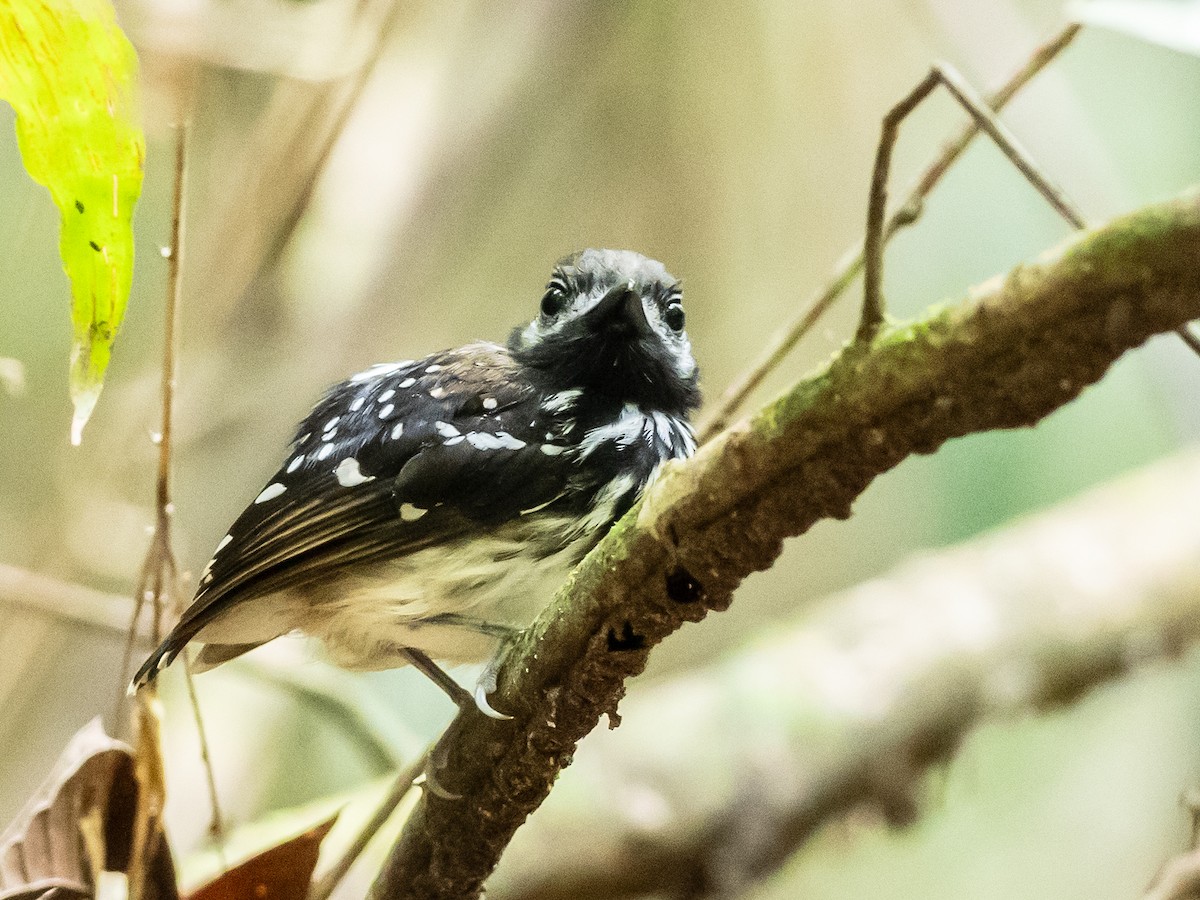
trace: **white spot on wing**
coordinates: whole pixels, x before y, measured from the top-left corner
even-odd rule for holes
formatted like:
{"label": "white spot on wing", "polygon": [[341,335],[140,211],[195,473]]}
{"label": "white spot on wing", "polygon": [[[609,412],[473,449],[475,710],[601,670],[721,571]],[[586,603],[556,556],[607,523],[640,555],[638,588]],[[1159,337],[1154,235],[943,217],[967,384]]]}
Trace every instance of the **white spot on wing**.
{"label": "white spot on wing", "polygon": [[352,457],[341,460],[334,472],[341,487],[353,487],[374,480],[374,476],[366,476],[362,474],[358,460]]}
{"label": "white spot on wing", "polygon": [[562,445],[548,444],[542,444],[540,449],[542,453],[548,456],[556,456],[565,452],[568,448]]}
{"label": "white spot on wing", "polygon": [[503,442],[494,435],[487,432],[471,432],[466,435],[467,442],[474,448],[485,451],[499,449],[503,446]]}
{"label": "white spot on wing", "polygon": [[435,421],[435,429],[441,436],[449,438],[455,437],[460,435],[459,429],[453,425],[442,421]]}
{"label": "white spot on wing", "polygon": [[395,390],[389,389],[380,394],[378,398],[379,402],[385,402],[391,399],[395,394]]}
{"label": "white spot on wing", "polygon": [[505,449],[516,450],[522,449],[526,446],[526,442],[516,438],[510,434],[504,431],[496,432],[496,438],[501,442],[500,446]]}
{"label": "white spot on wing", "polygon": [[304,461],[305,455],[303,454],[299,454],[291,460],[286,470],[290,474],[297,470]]}
{"label": "white spot on wing", "polygon": [[323,430],[328,431],[334,429],[338,424],[340,420],[340,416],[335,416],[326,423]]}
{"label": "white spot on wing", "polygon": [[412,387],[416,382],[416,378],[410,377],[405,379],[399,383],[398,387],[402,389]]}
{"label": "white spot on wing", "polygon": [[391,432],[391,438],[394,440],[400,438],[403,433],[404,427],[404,422],[400,421],[394,426]]}
{"label": "white spot on wing", "polygon": [[286,491],[286,486],[281,483],[276,482],[267,486],[254,501],[254,505],[266,502],[279,496]]}
{"label": "white spot on wing", "polygon": [[405,503],[400,506],[400,516],[403,521],[416,521],[425,515],[427,510],[419,508],[409,503]]}
{"label": "white spot on wing", "polygon": [[231,543],[233,539],[231,534],[226,534],[217,545],[214,551],[214,556]]}
{"label": "white spot on wing", "polygon": [[490,397],[482,399],[482,405],[485,410],[495,410],[498,404],[497,399]]}
{"label": "white spot on wing", "polygon": [[391,403],[387,404],[379,411],[378,416],[381,419],[385,419],[391,415],[395,408]]}
{"label": "white spot on wing", "polygon": [[352,411],[357,411],[361,409],[365,402],[365,398],[360,396],[354,399],[348,408]]}
{"label": "white spot on wing", "polygon": [[428,374],[433,374],[441,371],[444,367],[439,364],[434,364],[426,367],[424,371]]}
{"label": "white spot on wing", "polygon": [[333,443],[324,443],[321,447],[317,455],[317,460],[325,460],[333,451]]}
{"label": "white spot on wing", "polygon": [[446,395],[446,390],[440,387],[432,388],[429,393],[431,398],[436,399],[443,399]]}

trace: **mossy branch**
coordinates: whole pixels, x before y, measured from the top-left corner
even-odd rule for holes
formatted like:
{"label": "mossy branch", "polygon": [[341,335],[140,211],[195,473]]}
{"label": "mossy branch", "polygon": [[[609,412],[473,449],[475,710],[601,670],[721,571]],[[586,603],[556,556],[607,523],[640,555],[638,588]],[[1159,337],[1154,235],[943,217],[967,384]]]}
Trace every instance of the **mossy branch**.
{"label": "mossy branch", "polygon": [[948,439],[982,431],[1033,425],[1097,381],[1121,354],[1200,315],[1200,193],[1194,190],[1174,201],[1150,207],[1083,234],[1039,259],[973,290],[968,298],[911,325],[884,330],[869,346],[854,345],[748,420],[720,434],[688,462],[668,466],[645,497],[580,565],[553,605],[509,652],[493,704],[516,718],[500,723],[476,714],[459,716],[447,737],[448,757],[437,779],[462,798],[448,801],[426,791],[371,892],[375,898],[459,898],[476,896],[516,829],[547,795],[558,772],[570,762],[575,745],[606,713],[613,725],[626,679],[641,672],[652,647],[683,624],[729,606],[733,590],[747,574],[770,567],[785,538],[801,534],[822,518],[847,518],[853,502],[874,479],[913,453],[931,453]]}
{"label": "mossy branch", "polygon": [[[851,833],[870,822],[909,825],[924,815],[953,817],[945,785],[955,781],[955,769],[930,783],[929,773],[956,759],[963,741],[985,722],[1014,722],[1077,702],[1110,681],[1179,672],[1178,660],[1200,643],[1200,466],[1200,446],[1099,486],[1062,504],[958,545],[912,556],[888,572],[825,598],[796,596],[793,616],[713,662],[632,689],[622,704],[622,728],[588,736],[559,787],[516,835],[488,884],[488,900],[597,900],[787,896],[795,854],[821,830],[853,814]],[[1129,842],[1124,868],[1136,870],[1154,859],[1156,850]],[[1171,870],[1188,874],[1200,885],[1200,852],[1192,851]],[[964,761],[968,770],[988,755],[985,738]],[[1154,900],[1195,900],[1197,894],[1163,893]],[[1072,750],[1082,760],[1094,750],[1087,743]],[[1200,791],[1188,804],[1200,814]],[[1168,821],[1177,810],[1155,807]],[[1048,770],[1028,777],[1054,780]],[[1164,745],[1173,725],[1163,723]]]}

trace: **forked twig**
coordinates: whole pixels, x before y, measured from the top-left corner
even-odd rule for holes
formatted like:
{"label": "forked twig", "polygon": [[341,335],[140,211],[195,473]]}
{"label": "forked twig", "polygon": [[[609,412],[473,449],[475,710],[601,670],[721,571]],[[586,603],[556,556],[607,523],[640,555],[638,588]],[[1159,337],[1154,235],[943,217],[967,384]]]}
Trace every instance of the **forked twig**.
{"label": "forked twig", "polygon": [[[960,74],[946,63],[937,63],[918,85],[885,116],[873,174],[864,245],[864,298],[861,318],[855,341],[868,342],[876,335],[885,320],[882,291],[883,249],[892,232],[890,225],[885,229],[886,188],[892,150],[898,135],[899,125],[938,85],[942,85],[971,116],[976,127],[988,135],[1014,166],[1064,220],[1078,231],[1087,225],[1082,213],[1067,197],[1062,189],[1054,185],[1014,136]],[[1194,353],[1200,356],[1200,341],[1183,325],[1174,331]],[[893,218],[902,217],[903,207]]]}
{"label": "forked twig", "polygon": [[[726,426],[749,396],[782,361],[862,271],[864,260],[864,245],[860,243],[846,250],[827,284],[816,294],[803,313],[776,335],[757,362],[736,379],[698,430],[700,442],[704,442]],[[916,181],[903,202],[888,221],[884,233],[884,241],[889,240],[895,233],[918,220],[923,210],[923,202],[972,141],[980,129],[972,119],[942,150]],[[1000,110],[1030,81],[1068,46],[1082,28],[1073,22],[1066,26],[1051,39],[1037,48],[1026,61],[986,102],[995,110]]]}
{"label": "forked twig", "polygon": [[970,115],[977,128],[987,134],[1008,159],[1054,209],[1075,228],[1080,229],[1086,224],[1082,216],[1033,161],[1029,154],[962,77],[949,65],[937,62],[917,86],[884,116],[872,179],[864,244],[864,296],[862,314],[855,341],[865,343],[874,338],[885,320],[882,294],[883,251],[886,237],[884,221],[891,156],[902,121],[941,84]]}
{"label": "forked twig", "polygon": [[[173,508],[169,495],[169,467],[176,365],[175,358],[178,343],[177,326],[182,300],[182,272],[186,222],[187,148],[190,129],[190,109],[180,119],[176,133],[172,227],[168,271],[170,298],[166,327],[163,374],[163,424],[160,448],[159,491],[158,499],[160,510]],[[194,683],[191,658],[185,654],[183,662],[185,684],[197,731],[201,760],[210,801],[211,817],[209,832],[220,848],[224,841],[225,831],[206,732]],[[176,619],[183,613],[180,595],[176,593],[173,615]]]}

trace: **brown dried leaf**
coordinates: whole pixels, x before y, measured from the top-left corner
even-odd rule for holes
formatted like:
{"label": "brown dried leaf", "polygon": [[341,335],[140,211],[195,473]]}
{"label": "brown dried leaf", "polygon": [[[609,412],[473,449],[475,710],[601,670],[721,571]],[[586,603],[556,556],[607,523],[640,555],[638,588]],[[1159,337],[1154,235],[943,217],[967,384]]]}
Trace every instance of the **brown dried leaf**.
{"label": "brown dried leaf", "polygon": [[320,844],[338,819],[335,815],[306,832],[268,849],[229,870],[191,893],[185,900],[246,900],[253,897],[262,900],[304,900],[308,895],[313,872],[317,863]]}
{"label": "brown dried leaf", "polygon": [[[49,776],[15,820],[0,835],[0,900],[71,900],[94,897],[97,882],[115,872],[125,872],[128,867],[132,825],[138,794],[131,751],[126,745],[106,735],[97,718],[76,733]],[[149,871],[145,873],[145,900],[177,900],[174,871],[165,835],[157,833],[154,852],[148,856]]]}

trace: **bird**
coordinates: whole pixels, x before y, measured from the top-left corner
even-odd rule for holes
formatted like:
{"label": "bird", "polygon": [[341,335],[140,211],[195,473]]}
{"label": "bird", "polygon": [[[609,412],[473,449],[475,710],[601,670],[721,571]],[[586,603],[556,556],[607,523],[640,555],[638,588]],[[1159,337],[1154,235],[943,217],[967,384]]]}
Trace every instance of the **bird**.
{"label": "bird", "polygon": [[[563,258],[554,266],[534,319],[512,331],[506,345],[479,341],[417,359],[377,364],[328,389],[297,429],[283,464],[220,540],[180,621],[137,672],[130,690],[148,684],[194,640],[202,646],[192,665],[197,672],[220,665],[282,635],[297,631],[320,641],[334,664],[363,672],[413,664],[461,706],[472,700],[486,714],[504,717],[489,706],[500,649],[546,607],[571,570],[643,493],[666,461],[689,457],[697,447],[689,416],[700,404],[698,369],[687,334],[681,284],[660,262],[629,250],[586,249]],[[473,695],[447,675],[437,663],[489,663]]]}

